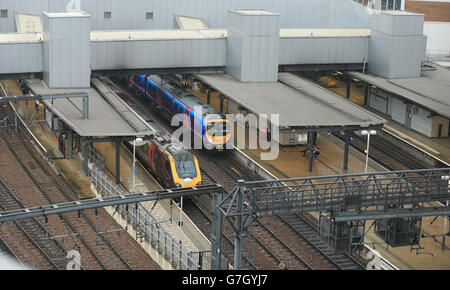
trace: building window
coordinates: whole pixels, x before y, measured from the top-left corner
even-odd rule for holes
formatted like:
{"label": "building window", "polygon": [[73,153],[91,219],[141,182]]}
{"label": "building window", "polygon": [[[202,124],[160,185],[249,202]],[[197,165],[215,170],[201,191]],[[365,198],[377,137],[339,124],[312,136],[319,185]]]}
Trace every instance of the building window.
{"label": "building window", "polygon": [[146,12],[146,19],[149,20],[153,20],[153,12]]}
{"label": "building window", "polygon": [[8,10],[0,10],[0,17],[3,18],[7,18],[8,16]]}
{"label": "building window", "polygon": [[104,12],[104,18],[107,19],[111,19],[112,17],[112,13],[110,12]]}

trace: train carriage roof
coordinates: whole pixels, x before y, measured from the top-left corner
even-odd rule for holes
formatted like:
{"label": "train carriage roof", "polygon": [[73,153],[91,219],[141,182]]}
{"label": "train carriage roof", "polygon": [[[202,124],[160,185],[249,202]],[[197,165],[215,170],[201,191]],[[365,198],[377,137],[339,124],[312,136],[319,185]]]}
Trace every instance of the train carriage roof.
{"label": "train carriage roof", "polygon": [[160,77],[152,75],[152,76],[147,77],[152,81],[162,88],[164,90],[180,101],[188,107],[198,115],[204,117],[205,115],[209,115],[216,114],[223,117],[223,115],[210,106],[204,103],[196,97],[185,90],[172,83],[171,81],[166,79],[162,82]]}

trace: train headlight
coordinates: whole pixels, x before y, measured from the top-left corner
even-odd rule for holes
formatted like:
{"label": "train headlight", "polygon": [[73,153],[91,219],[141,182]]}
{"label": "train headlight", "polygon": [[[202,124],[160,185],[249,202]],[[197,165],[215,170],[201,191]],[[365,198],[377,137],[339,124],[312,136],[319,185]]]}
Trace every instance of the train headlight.
{"label": "train headlight", "polygon": [[213,138],[209,136],[207,136],[207,141],[211,143],[213,143]]}

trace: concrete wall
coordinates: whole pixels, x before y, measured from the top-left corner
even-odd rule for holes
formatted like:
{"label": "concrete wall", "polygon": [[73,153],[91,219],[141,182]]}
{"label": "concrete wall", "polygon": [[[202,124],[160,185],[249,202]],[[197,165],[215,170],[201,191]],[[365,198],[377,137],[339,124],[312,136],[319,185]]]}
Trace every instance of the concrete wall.
{"label": "concrete wall", "polygon": [[43,20],[43,74],[45,82],[52,88],[75,88],[90,87],[90,32],[89,25],[90,16],[84,13],[79,12],[75,13],[44,13]]}
{"label": "concrete wall", "polygon": [[391,96],[390,96],[392,108],[391,118],[395,121],[401,124],[405,124],[406,105],[404,101],[398,98]]}
{"label": "concrete wall", "polygon": [[[368,13],[364,5],[348,0],[225,0],[131,0],[127,1],[121,0],[81,0],[81,9],[92,16],[91,30],[120,29],[174,29],[174,14],[203,18],[211,28],[223,28],[227,26],[227,10],[232,9],[263,9],[276,12],[281,14],[280,23],[282,27],[325,28],[368,28]],[[68,0],[0,0],[0,9],[8,9],[9,17],[4,19],[0,18],[0,33],[15,32],[14,17],[15,12],[41,15],[43,11],[56,12],[60,10],[66,11]],[[112,12],[112,19],[104,19],[104,11]],[[153,20],[146,19],[146,12],[153,12]]]}
{"label": "concrete wall", "polygon": [[425,21],[424,26],[424,33],[427,37],[427,44],[426,51],[427,55],[444,55],[446,56],[450,55],[450,22],[431,22]]}
{"label": "concrete wall", "polygon": [[382,113],[387,115],[388,113],[388,98],[382,95],[385,95],[379,90],[377,90],[373,88],[370,89],[369,100],[369,106],[374,109]]}
{"label": "concrete wall", "polygon": [[42,64],[42,43],[40,42],[9,43],[8,42],[4,43],[0,43],[0,74],[5,74],[13,72],[16,73],[23,73],[42,72],[43,69]]}
{"label": "concrete wall", "polygon": [[152,68],[203,67],[210,66],[225,66],[226,50],[226,39],[192,39],[178,40],[163,39],[159,40],[127,41],[91,41],[92,70],[102,70]]}
{"label": "concrete wall", "polygon": [[280,40],[280,48],[279,61],[280,65],[297,64],[332,64],[355,63],[362,63],[367,56],[367,54],[369,43],[369,37],[288,37],[282,37]]}
{"label": "concrete wall", "polygon": [[[447,119],[440,116],[434,116],[432,119],[432,135],[431,137],[441,137],[449,137],[448,133],[449,133],[450,120]],[[438,125],[442,125],[440,134],[439,135],[439,130],[440,126]]]}
{"label": "concrete wall", "polygon": [[399,78],[420,77],[421,63],[425,56],[426,38],[423,34],[423,15],[400,12],[380,12],[372,15],[370,24],[371,32],[371,37],[369,47],[369,63],[368,72],[386,78]]}
{"label": "concrete wall", "polygon": [[412,110],[411,125],[411,129],[412,129],[428,137],[432,137],[432,121],[431,112],[428,111],[422,108],[415,106],[413,106]]}
{"label": "concrete wall", "polygon": [[252,11],[246,10],[230,10],[227,33],[227,60],[226,70],[228,74],[232,75],[243,82],[276,82],[278,78],[279,50],[280,36],[279,13],[271,13],[264,10],[256,10]]}

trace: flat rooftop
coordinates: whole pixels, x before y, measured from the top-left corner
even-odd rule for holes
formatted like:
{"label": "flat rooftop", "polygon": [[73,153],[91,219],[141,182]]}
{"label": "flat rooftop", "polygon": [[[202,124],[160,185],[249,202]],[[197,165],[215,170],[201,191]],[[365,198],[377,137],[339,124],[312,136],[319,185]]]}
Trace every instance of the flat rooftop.
{"label": "flat rooftop", "polygon": [[350,75],[384,90],[409,100],[438,114],[447,118],[450,118],[450,70],[441,67],[436,65],[437,70],[423,71],[420,78],[410,78],[388,79],[372,75],[363,74],[359,72],[349,72]]}
{"label": "flat rooftop", "polygon": [[226,35],[226,30],[216,29],[185,30],[179,29],[170,29],[168,30],[123,30],[93,31],[91,33],[91,41],[118,41],[151,40],[162,40],[166,39],[170,40],[183,39],[206,39],[225,38],[227,34]]}
{"label": "flat rooftop", "polygon": [[[129,41],[170,40],[197,39],[222,39],[227,38],[227,29],[198,29],[199,23],[190,22],[184,20],[185,29],[145,30],[103,30],[91,31],[90,36],[90,40],[95,42],[108,41]],[[17,26],[19,33],[0,34],[0,43],[12,43],[39,42],[43,42],[42,25],[39,17],[28,15],[17,15]],[[311,29],[285,28],[280,30],[280,39],[297,38],[325,38],[330,37],[335,38],[370,37],[370,29]]]}
{"label": "flat rooftop", "polygon": [[[41,95],[50,94],[82,92],[87,92],[89,96],[89,119],[83,121],[81,112],[82,106],[82,98],[73,98],[70,102],[66,99],[44,100],[46,107],[50,109],[79,135],[83,137],[108,137],[115,136],[119,137],[126,136],[138,136],[147,135],[153,133],[152,129],[145,121],[135,124],[130,124],[130,120],[126,120],[123,116],[123,112],[119,112],[93,88],[67,89],[52,89],[47,86],[44,81],[37,79],[25,80],[26,85],[32,90],[33,94],[39,94]],[[120,110],[128,110],[130,114],[135,114],[129,107],[123,106]],[[141,129],[148,128],[144,131],[136,130],[136,124]],[[79,109],[79,110],[73,105],[74,103]]]}
{"label": "flat rooftop", "polygon": [[7,34],[0,34],[0,44],[17,43],[41,43],[43,39],[43,37],[41,33],[11,33]]}
{"label": "flat rooftop", "polygon": [[363,109],[339,96],[297,76],[289,73],[279,73],[279,82],[267,83],[242,83],[231,76],[225,74],[217,75],[197,75],[197,78],[257,115],[264,114],[279,114],[280,127],[325,127],[348,126],[358,126],[365,127],[384,124],[387,121],[368,111]]}
{"label": "flat rooftop", "polygon": [[281,15],[278,13],[272,12],[262,9],[232,9],[231,12],[243,15],[255,16],[262,15],[270,15],[272,16],[277,15]]}

